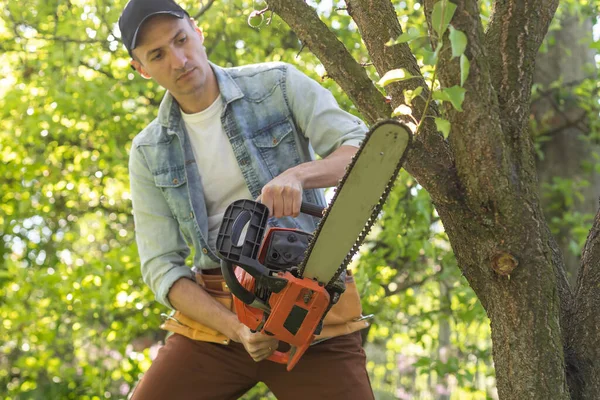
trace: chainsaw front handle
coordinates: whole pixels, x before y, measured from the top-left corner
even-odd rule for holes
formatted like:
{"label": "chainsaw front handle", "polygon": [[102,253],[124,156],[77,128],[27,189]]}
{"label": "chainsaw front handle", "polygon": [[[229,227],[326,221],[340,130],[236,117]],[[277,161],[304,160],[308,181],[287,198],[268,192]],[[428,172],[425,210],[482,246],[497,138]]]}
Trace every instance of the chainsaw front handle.
{"label": "chainsaw front handle", "polygon": [[300,210],[302,213],[313,216],[318,218],[322,218],[325,210],[325,207],[323,207],[317,204],[306,202],[302,202]]}

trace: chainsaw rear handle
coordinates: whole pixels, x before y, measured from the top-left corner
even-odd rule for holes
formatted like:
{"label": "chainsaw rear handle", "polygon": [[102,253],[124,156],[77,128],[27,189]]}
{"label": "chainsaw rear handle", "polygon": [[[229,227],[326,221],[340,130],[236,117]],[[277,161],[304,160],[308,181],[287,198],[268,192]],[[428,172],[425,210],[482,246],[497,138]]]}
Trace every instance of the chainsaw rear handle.
{"label": "chainsaw rear handle", "polygon": [[295,346],[291,346],[287,352],[276,351],[266,359],[277,363],[286,365],[286,369],[288,372],[292,370],[306,351],[310,345],[310,342],[304,345],[299,347]]}
{"label": "chainsaw rear handle", "polygon": [[[253,293],[245,289],[241,283],[238,280],[235,274],[235,267],[232,263],[222,259],[220,264],[223,277],[227,286],[232,294],[248,305],[270,313],[270,309],[269,305],[265,303],[254,295]],[[285,282],[283,282],[281,286],[285,286]],[[279,280],[279,278],[273,278]]]}
{"label": "chainsaw rear handle", "polygon": [[282,352],[278,350],[275,351],[272,355],[268,357],[268,360],[281,364],[288,364],[289,358],[289,353],[291,352],[291,348],[288,352]]}
{"label": "chainsaw rear handle", "polygon": [[247,304],[251,304],[255,302],[256,298],[254,294],[247,290],[243,287],[235,276],[234,267],[232,263],[225,260],[221,260],[220,264],[222,273],[224,280],[230,291],[232,293],[242,301]]}

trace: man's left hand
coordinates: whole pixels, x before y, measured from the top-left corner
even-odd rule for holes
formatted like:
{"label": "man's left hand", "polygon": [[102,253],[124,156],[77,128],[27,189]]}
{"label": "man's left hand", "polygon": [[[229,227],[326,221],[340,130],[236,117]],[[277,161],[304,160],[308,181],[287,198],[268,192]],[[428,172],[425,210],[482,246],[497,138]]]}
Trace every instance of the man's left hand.
{"label": "man's left hand", "polygon": [[272,216],[279,218],[286,216],[298,217],[299,216],[302,199],[303,184],[294,171],[291,169],[281,174],[272,180],[263,187],[260,195],[257,200],[268,207]]}

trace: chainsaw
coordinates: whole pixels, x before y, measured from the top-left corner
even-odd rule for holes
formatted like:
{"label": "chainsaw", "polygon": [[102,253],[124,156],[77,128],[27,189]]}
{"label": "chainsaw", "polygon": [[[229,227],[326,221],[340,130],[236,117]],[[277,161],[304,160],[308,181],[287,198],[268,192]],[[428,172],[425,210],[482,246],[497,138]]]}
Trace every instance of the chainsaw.
{"label": "chainsaw", "polygon": [[330,205],[326,208],[302,202],[301,212],[322,218],[313,234],[299,230],[274,227],[268,228],[269,210],[264,204],[250,200],[238,200],[229,205],[225,212],[215,246],[221,259],[221,267],[224,279],[234,297],[235,310],[240,321],[254,331],[272,336],[290,346],[287,352],[276,351],[268,359],[285,365],[288,372],[293,368],[320,332],[325,315],[338,300],[345,289],[344,274],[349,263],[377,218],[402,166],[412,139],[411,131],[403,124],[394,120],[385,120],[373,126],[353,158],[337,187]]}

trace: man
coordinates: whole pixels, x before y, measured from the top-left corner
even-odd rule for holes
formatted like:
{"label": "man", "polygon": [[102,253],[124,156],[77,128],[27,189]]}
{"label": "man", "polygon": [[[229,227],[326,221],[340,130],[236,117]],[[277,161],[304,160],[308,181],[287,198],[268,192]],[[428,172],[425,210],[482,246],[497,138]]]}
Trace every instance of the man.
{"label": "man", "polygon": [[[271,210],[271,224],[311,231],[316,227],[314,218],[299,213],[302,200],[325,205],[322,188],[337,185],[367,129],[362,122],[339,108],[330,93],[289,65],[276,63],[224,69],[210,63],[203,45],[204,37],[186,12],[171,0],[130,0],[119,20],[122,39],[132,58],[131,64],[143,77],[153,79],[167,90],[156,119],[134,138],[129,163],[133,209],[143,277],[161,303],[177,312],[170,323],[176,333],[170,336],[134,392],[133,399],[236,399],[262,380],[279,399],[304,399],[308,396],[335,399],[373,399],[358,329],[365,326],[364,322],[350,322],[343,325],[343,333],[310,347],[292,372],[285,371],[285,366],[266,360],[280,345],[273,337],[249,331],[232,311],[219,272],[219,261],[214,251],[216,237],[224,210],[234,199],[259,199]],[[191,247],[196,250],[193,258],[196,274],[185,264]],[[314,162],[313,150],[324,158]]]}

